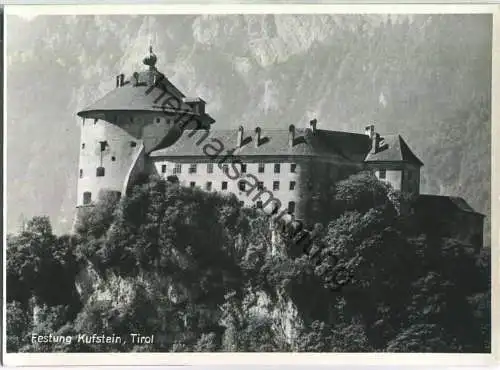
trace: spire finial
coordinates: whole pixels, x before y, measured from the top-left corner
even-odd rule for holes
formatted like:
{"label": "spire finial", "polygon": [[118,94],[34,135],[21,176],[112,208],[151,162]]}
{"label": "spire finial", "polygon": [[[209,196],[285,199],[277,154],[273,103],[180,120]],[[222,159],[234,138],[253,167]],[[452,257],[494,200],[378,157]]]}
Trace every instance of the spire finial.
{"label": "spire finial", "polygon": [[151,44],[149,47],[149,55],[144,58],[143,61],[144,64],[150,67],[150,69],[154,69],[157,61],[157,57],[156,56],[153,52],[153,48]]}

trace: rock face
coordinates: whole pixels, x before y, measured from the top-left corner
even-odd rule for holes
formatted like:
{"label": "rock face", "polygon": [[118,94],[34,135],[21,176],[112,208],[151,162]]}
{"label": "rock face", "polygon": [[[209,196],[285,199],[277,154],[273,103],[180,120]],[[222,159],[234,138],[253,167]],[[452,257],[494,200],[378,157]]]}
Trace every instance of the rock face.
{"label": "rock face", "polygon": [[319,128],[360,132],[368,122],[375,122],[380,133],[398,133],[405,137],[425,165],[422,171],[422,192],[457,195],[464,198],[477,210],[489,216],[490,190],[490,139],[491,17],[482,15],[357,16],[353,15],[255,15],[121,16],[40,16],[30,21],[15,17],[7,17],[7,151],[8,231],[14,231],[21,212],[26,216],[49,214],[57,232],[69,231],[76,201],[76,184],[78,173],[79,128],[76,112],[113,88],[117,74],[136,70],[152,39],[158,59],[158,66],[174,84],[191,96],[200,96],[209,104],[207,108],[217,121],[215,125],[220,128],[254,124],[266,128],[295,126],[304,127],[311,118],[317,117]]}

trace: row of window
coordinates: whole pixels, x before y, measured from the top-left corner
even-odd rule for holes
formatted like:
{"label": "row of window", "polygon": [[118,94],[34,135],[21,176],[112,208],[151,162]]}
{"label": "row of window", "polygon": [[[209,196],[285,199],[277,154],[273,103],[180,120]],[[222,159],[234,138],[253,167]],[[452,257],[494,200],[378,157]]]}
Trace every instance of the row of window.
{"label": "row of window", "polygon": [[[83,204],[85,205],[89,205],[92,201],[92,196],[91,192],[84,192],[83,195]],[[294,213],[295,211],[295,202],[291,201],[288,204],[288,212],[290,213]],[[256,207],[259,208],[263,208],[263,202],[261,201],[257,201],[256,203]],[[240,205],[243,206],[245,202],[241,201],[240,200]],[[226,186],[227,188],[227,184],[226,182]]]}
{"label": "row of window", "polygon": [[[105,175],[105,168],[103,167],[97,167],[96,170],[96,177],[104,177]],[[82,178],[83,178],[83,169],[80,169],[79,172],[79,177]]]}
{"label": "row of window", "polygon": [[[197,164],[189,164],[188,173],[191,174],[197,173],[198,168]],[[173,174],[178,174],[182,173],[182,164],[176,163],[173,170]],[[206,166],[207,173],[213,173],[214,164],[209,162]],[[265,173],[265,163],[259,163],[258,168],[258,173]],[[274,173],[281,173],[281,164],[274,164]],[[241,173],[247,173],[247,164],[241,164]],[[296,173],[296,164],[290,164],[290,173]],[[228,171],[229,165],[225,163],[222,168],[223,172],[225,173]],[[167,167],[164,163],[161,167],[161,172],[166,174]]]}
{"label": "row of window", "polygon": [[[247,183],[244,181],[240,181],[238,184],[238,189],[241,191],[245,191]],[[211,181],[207,181],[205,185],[205,189],[208,191],[212,191],[213,189],[213,184]],[[273,191],[277,191],[280,190],[280,181],[273,181]],[[221,184],[221,190],[227,190],[228,185],[228,181],[222,181]],[[296,187],[296,182],[294,181],[290,181],[289,184],[289,190],[294,190]],[[260,181],[257,184],[257,189],[259,190],[263,190],[264,188],[264,183]],[[196,182],[192,181],[191,183],[190,181],[190,187],[194,187],[196,186]]]}
{"label": "row of window", "polygon": [[[130,141],[130,147],[136,147],[137,145],[138,144],[134,141]],[[103,147],[103,143],[105,143],[107,146],[107,142],[105,141],[103,142],[101,142],[101,151],[104,151],[105,149],[105,147]],[[82,142],[81,147],[82,150],[85,149],[85,143],[83,143]]]}
{"label": "row of window", "polygon": [[[379,179],[386,179],[386,169],[378,169]],[[406,172],[408,181],[409,180],[412,180],[412,173],[413,172],[410,171]]]}

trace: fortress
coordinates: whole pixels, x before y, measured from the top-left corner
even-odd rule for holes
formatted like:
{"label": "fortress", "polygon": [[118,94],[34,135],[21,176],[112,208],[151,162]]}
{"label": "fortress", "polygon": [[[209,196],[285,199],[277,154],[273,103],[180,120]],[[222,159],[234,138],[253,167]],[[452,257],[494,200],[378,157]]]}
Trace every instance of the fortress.
{"label": "fortress", "polygon": [[[184,186],[199,187],[206,191],[229,192],[235,194],[243,205],[259,207],[268,211],[281,206],[297,218],[306,220],[327,221],[332,206],[331,191],[337,182],[363,170],[371,170],[379,180],[389,182],[395,189],[416,195],[414,207],[421,221],[430,227],[438,229],[442,236],[452,236],[474,246],[482,246],[484,216],[476,212],[461,198],[420,194],[420,170],[423,165],[400,135],[379,135],[373,125],[368,125],[363,133],[338,132],[318,129],[316,120],[309,121],[307,128],[297,128],[293,125],[272,130],[240,128],[220,130],[211,128],[215,121],[205,110],[205,102],[199,97],[189,98],[176,88],[156,67],[157,58],[150,47],[150,53],[143,61],[146,68],[126,78],[123,74],[116,76],[116,88],[77,114],[81,119],[81,140],[77,197],[77,208],[92,206],[102,192],[112,192],[124,196],[139,174],[158,174],[165,178],[175,178]],[[231,163],[221,161],[231,155]],[[438,216],[444,212],[448,216],[442,219]]]}

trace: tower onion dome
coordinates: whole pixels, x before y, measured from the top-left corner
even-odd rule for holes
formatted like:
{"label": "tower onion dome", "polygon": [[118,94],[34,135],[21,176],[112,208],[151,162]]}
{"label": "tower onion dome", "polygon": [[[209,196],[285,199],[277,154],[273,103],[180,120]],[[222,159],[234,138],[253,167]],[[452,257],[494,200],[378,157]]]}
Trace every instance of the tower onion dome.
{"label": "tower onion dome", "polygon": [[157,56],[153,53],[153,49],[151,45],[149,48],[149,55],[144,58],[142,63],[150,67],[150,69],[155,69],[155,67],[157,60]]}

